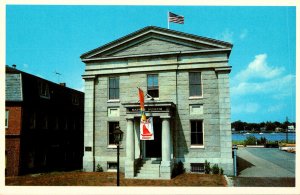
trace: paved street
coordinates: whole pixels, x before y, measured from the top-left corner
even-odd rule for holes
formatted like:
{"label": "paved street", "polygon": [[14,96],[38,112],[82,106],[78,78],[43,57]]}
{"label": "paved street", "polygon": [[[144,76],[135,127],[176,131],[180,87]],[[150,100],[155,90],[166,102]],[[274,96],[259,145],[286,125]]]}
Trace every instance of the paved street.
{"label": "paved street", "polygon": [[238,158],[237,157],[238,165],[238,177],[230,178],[231,185],[238,187],[250,186],[281,187],[290,187],[295,186],[295,154],[281,151],[277,148],[239,148],[237,152]]}
{"label": "paved street", "polygon": [[295,177],[295,154],[281,151],[277,148],[240,148],[237,152],[239,159],[238,163],[248,163],[248,166],[241,166],[239,170],[239,177]]}

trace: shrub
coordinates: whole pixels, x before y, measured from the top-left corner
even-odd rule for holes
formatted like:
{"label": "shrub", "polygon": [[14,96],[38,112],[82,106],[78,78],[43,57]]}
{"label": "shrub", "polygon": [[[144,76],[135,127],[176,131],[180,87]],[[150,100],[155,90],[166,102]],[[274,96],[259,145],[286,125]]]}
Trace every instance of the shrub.
{"label": "shrub", "polygon": [[220,168],[219,170],[218,164],[214,164],[212,168],[212,173],[215,174],[219,174]]}
{"label": "shrub", "polygon": [[96,171],[99,172],[103,172],[103,168],[101,167],[99,163],[98,162]]}
{"label": "shrub", "polygon": [[261,138],[257,140],[258,145],[259,144],[263,144],[264,146],[267,142],[267,139],[265,137],[261,137]]}
{"label": "shrub", "polygon": [[224,173],[224,171],[221,167],[220,169],[220,175],[223,175]]}
{"label": "shrub", "polygon": [[255,136],[251,135],[252,136],[247,136],[245,142],[244,140],[244,145],[255,145],[257,140]]}
{"label": "shrub", "polygon": [[209,161],[208,163],[206,159],[204,164],[205,174],[210,174],[211,170],[210,164]]}
{"label": "shrub", "polygon": [[172,177],[176,177],[176,176],[181,174],[185,172],[184,163],[183,165],[182,161],[177,162],[179,163],[175,163],[172,171]]}

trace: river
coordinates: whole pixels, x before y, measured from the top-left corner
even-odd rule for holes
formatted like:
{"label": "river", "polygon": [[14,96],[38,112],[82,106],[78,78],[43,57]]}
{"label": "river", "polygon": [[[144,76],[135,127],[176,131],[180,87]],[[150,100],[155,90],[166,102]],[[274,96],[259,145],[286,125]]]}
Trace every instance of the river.
{"label": "river", "polygon": [[[258,139],[262,138],[260,137],[264,137],[269,141],[286,141],[286,133],[265,133],[261,134],[257,133],[243,134],[237,133],[233,133],[232,136],[232,140],[235,141],[242,141],[246,139],[248,135],[249,136],[254,136]],[[293,133],[289,132],[288,135],[288,140],[291,141],[295,141],[296,137],[296,133],[292,132]]]}

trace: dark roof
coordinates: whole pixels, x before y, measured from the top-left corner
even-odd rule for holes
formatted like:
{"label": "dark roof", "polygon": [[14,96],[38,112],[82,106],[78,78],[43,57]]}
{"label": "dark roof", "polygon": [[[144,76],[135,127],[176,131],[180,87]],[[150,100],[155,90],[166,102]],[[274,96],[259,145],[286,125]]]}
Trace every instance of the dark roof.
{"label": "dark roof", "polygon": [[23,101],[22,88],[22,81],[21,72],[15,69],[8,66],[6,66],[6,72],[11,74],[6,74],[5,79],[5,86],[6,84],[5,91],[5,100],[8,101],[14,101],[19,102]]}
{"label": "dark roof", "polygon": [[233,45],[232,44],[227,42],[221,41],[214,39],[200,36],[182,32],[168,29],[155,26],[148,26],[146,27],[134,32],[115,40],[97,48],[92,50],[85,53],[80,56],[81,59],[86,57],[91,54],[100,50],[104,48],[125,40],[135,36],[141,33],[151,30],[158,30],[162,32],[170,33],[175,34],[179,36],[183,36],[198,40],[202,40],[219,44],[227,47],[232,48]]}
{"label": "dark roof", "polygon": [[41,80],[43,80],[50,83],[61,86],[62,87],[67,88],[67,89],[82,93],[84,92],[82,92],[77,90],[64,86],[63,86],[59,84],[45,79],[29,73],[27,73],[17,69],[18,68],[9,67],[11,66],[6,65],[6,73],[17,74],[23,74],[33,77],[37,78]]}

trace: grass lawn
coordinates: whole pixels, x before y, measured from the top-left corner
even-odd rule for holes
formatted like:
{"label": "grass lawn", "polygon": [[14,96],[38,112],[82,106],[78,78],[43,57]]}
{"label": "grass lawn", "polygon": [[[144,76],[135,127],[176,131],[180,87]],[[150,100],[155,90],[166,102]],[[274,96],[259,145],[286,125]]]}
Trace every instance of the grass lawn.
{"label": "grass lawn", "polygon": [[[51,173],[37,174],[14,177],[5,177],[5,185],[8,186],[116,186],[116,173],[102,172],[81,172],[73,171],[71,172],[55,172]],[[223,187],[227,185],[225,179],[223,175],[194,174],[190,173],[185,173],[178,176],[170,180],[153,180],[131,179],[124,179],[124,175],[122,172],[120,175],[120,186],[209,186],[216,187],[218,186]]]}

